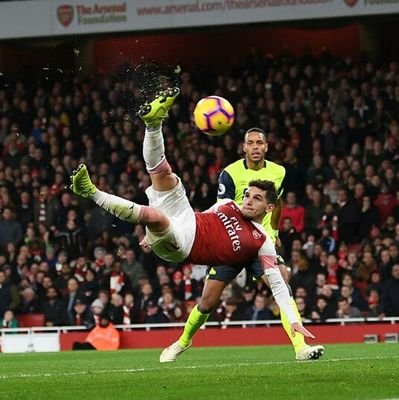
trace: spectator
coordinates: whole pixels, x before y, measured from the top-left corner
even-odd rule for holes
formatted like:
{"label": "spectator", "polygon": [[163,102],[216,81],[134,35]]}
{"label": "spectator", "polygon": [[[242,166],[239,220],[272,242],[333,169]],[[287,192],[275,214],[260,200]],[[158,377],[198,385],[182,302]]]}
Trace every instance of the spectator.
{"label": "spectator", "polygon": [[104,311],[105,307],[103,301],[98,298],[92,302],[90,307],[90,311],[92,312],[95,324],[97,326],[100,322],[101,315],[109,315],[110,307],[109,308],[108,306],[106,311]]}
{"label": "spectator", "polygon": [[77,221],[74,219],[68,219],[65,226],[61,227],[61,230],[56,233],[55,238],[57,244],[57,248],[65,250],[71,258],[71,259],[75,259],[84,254],[85,243],[85,239],[83,229],[77,225]]}
{"label": "spectator", "polygon": [[98,293],[98,299],[100,300],[103,307],[103,313],[109,315],[111,310],[110,292],[106,289],[101,289]]}
{"label": "spectator", "polygon": [[359,309],[350,305],[347,298],[343,297],[340,297],[338,301],[338,309],[336,313],[336,317],[339,318],[356,318],[361,317],[361,313]]}
{"label": "spectator", "polygon": [[296,194],[293,192],[288,192],[286,198],[286,202],[282,208],[281,217],[282,224],[279,229],[283,229],[284,219],[289,217],[296,232],[300,233],[303,231],[305,224],[305,211],[303,207],[297,204],[296,199]]}
{"label": "spectator", "polygon": [[[342,279],[341,296],[348,298],[349,304],[363,311],[367,309],[364,297],[359,289],[354,285],[354,281],[352,275],[349,273],[344,273]],[[347,291],[343,288],[349,289]],[[345,294],[343,291],[345,290]]]}
{"label": "spectator", "polygon": [[109,291],[112,294],[116,293],[123,295],[127,291],[131,291],[131,286],[129,278],[122,270],[120,262],[113,262],[111,267],[112,269],[111,271],[104,274],[104,276],[102,288]]}
{"label": "spectator", "polygon": [[74,306],[77,299],[79,295],[79,284],[76,278],[72,277],[67,281],[67,292],[63,299],[64,303],[64,306],[68,315],[68,317],[71,321],[73,318],[74,310]]}
{"label": "spectator", "polygon": [[181,322],[184,316],[183,309],[181,305],[175,298],[172,290],[165,290],[159,300],[159,305],[162,311],[167,317],[171,322]]}
{"label": "spectator", "polygon": [[20,296],[18,291],[15,285],[9,282],[4,271],[5,270],[0,270],[0,315],[4,315],[5,311],[9,310],[13,311],[16,310],[19,305],[20,301]]}
{"label": "spectator", "polygon": [[372,227],[378,225],[379,217],[378,210],[374,204],[372,204],[370,196],[364,196],[362,199],[360,219],[359,220],[359,239],[364,239],[369,237]]}
{"label": "spectator", "polygon": [[395,264],[392,268],[392,275],[391,279],[387,281],[386,285],[385,285],[381,300],[381,317],[389,316],[399,316],[399,264]]}
{"label": "spectator", "polygon": [[317,234],[319,226],[319,222],[321,221],[323,215],[322,198],[320,190],[315,190],[312,192],[311,203],[306,207],[305,216],[305,228],[307,232],[313,234]]}
{"label": "spectator", "polygon": [[368,309],[367,316],[370,317],[377,317],[379,316],[380,304],[380,297],[379,292],[375,289],[371,289],[368,294],[367,303],[368,301]]}
{"label": "spectator", "polygon": [[19,326],[18,320],[15,318],[14,313],[12,310],[6,310],[2,319],[0,319],[0,327],[3,328],[18,328]]}
{"label": "spectator", "polygon": [[243,301],[239,303],[240,311],[244,314],[246,309],[252,307],[254,304],[254,302],[256,294],[256,290],[254,286],[252,285],[247,285],[243,288],[242,293]]}
{"label": "spectator", "polygon": [[33,221],[33,210],[30,192],[24,191],[19,195],[19,204],[17,208],[16,212],[18,216],[18,220],[21,224],[23,231],[26,231],[26,229],[29,223]]}
{"label": "spectator", "polygon": [[110,320],[116,325],[122,324],[123,322],[124,315],[123,304],[123,297],[117,293],[113,293],[111,296],[111,305],[109,314],[110,316]]}
{"label": "spectator", "polygon": [[244,320],[254,320],[252,321],[267,320],[274,319],[274,315],[272,313],[267,307],[267,301],[266,296],[261,293],[259,293],[255,296],[255,300],[253,305],[248,306],[244,312]]}
{"label": "spectator", "polygon": [[297,305],[298,311],[302,319],[308,319],[308,315],[307,306],[305,299],[302,297],[297,297],[296,296],[295,301]]}
{"label": "spectator", "polygon": [[87,304],[87,299],[84,297],[78,297],[74,303],[73,312],[71,316],[70,325],[75,326],[79,326],[84,325],[88,329],[92,329],[95,325],[95,321],[94,316]]}
{"label": "spectator", "polygon": [[292,256],[289,265],[293,274],[290,280],[290,284],[295,292],[296,287],[304,287],[309,290],[312,288],[314,281],[314,276],[313,272],[309,268],[309,262],[300,251],[296,250],[292,252]]}
{"label": "spectator", "polygon": [[42,185],[39,191],[34,198],[33,204],[34,220],[35,226],[42,224],[48,228],[56,227],[55,225],[58,207],[58,199],[50,194],[50,191],[47,185]]}
{"label": "spectator", "polygon": [[394,197],[388,190],[388,186],[384,183],[381,187],[381,190],[374,202],[374,204],[377,208],[379,213],[380,221],[381,225],[384,225],[388,217],[392,215],[393,212],[396,205],[396,201]]}
{"label": "spectator", "polygon": [[4,251],[6,250],[8,243],[12,243],[16,246],[20,245],[23,237],[23,233],[21,223],[15,220],[11,208],[5,207],[2,212],[2,218],[0,221],[0,248]]}
{"label": "spectator", "polygon": [[327,319],[329,318],[333,318],[334,316],[331,306],[328,302],[328,300],[325,296],[321,295],[319,295],[316,299],[315,306],[312,311],[310,316],[312,321],[317,322],[323,322]]}
{"label": "spectator", "polygon": [[332,237],[330,233],[330,229],[327,225],[322,228],[322,236],[319,240],[318,242],[321,246],[323,250],[329,253],[333,253],[336,249],[336,240]]}
{"label": "spectator", "polygon": [[[212,316],[212,319],[222,323],[232,321],[238,321],[243,319],[243,315],[242,315],[238,306],[238,301],[235,297],[230,297],[223,300],[219,306],[217,307]],[[224,329],[228,326],[223,326]]]}
{"label": "spectator", "polygon": [[338,205],[338,231],[339,239],[344,241],[348,244],[355,243],[357,239],[358,226],[360,218],[360,214],[357,206],[353,201],[349,199],[348,194],[346,189],[340,189],[338,192],[338,197],[337,201]]}
{"label": "spectator", "polygon": [[141,263],[137,261],[136,255],[133,249],[127,249],[126,252],[125,259],[121,265],[122,270],[128,277],[133,291],[137,292],[139,285],[139,280],[143,278],[147,278],[148,276],[144,268]]}
{"label": "spectator", "polygon": [[169,322],[169,320],[167,316],[163,313],[158,305],[155,301],[150,299],[146,302],[145,311],[144,323],[148,324],[165,323]]}
{"label": "spectator", "polygon": [[126,325],[135,324],[140,323],[140,310],[138,305],[135,301],[135,299],[133,293],[127,292],[124,299],[123,310],[123,324]]}
{"label": "spectator", "polygon": [[384,284],[381,282],[381,276],[379,272],[380,271],[373,271],[371,274],[368,286],[367,287],[367,294],[370,295],[371,290],[377,291],[376,292],[380,295],[383,291]]}
{"label": "spectator", "polygon": [[198,296],[198,292],[199,286],[196,280],[191,278],[192,269],[190,264],[187,264],[182,267],[182,271],[183,275],[180,283],[176,290],[177,292],[177,298],[182,301],[193,300]]}
{"label": "spectator", "polygon": [[38,300],[36,294],[32,288],[30,287],[26,287],[22,292],[22,297],[21,302],[18,308],[18,313],[23,314],[39,313],[40,312],[40,308]]}
{"label": "spectator", "polygon": [[279,232],[279,237],[283,246],[283,251],[284,257],[288,260],[290,260],[291,256],[291,252],[292,246],[293,241],[299,237],[299,236],[296,230],[293,226],[292,223],[291,218],[287,217],[283,219],[283,223],[282,227]]}
{"label": "spectator", "polygon": [[43,305],[43,310],[45,321],[45,326],[51,327],[52,326],[62,326],[68,324],[68,318],[66,310],[63,303],[59,298],[59,295],[55,287],[49,287],[47,290],[47,301]]}

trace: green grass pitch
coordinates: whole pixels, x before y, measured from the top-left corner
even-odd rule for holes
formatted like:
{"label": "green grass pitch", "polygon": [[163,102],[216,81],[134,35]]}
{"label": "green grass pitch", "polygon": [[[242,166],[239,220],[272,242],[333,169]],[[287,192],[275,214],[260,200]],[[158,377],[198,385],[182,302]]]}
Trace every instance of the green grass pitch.
{"label": "green grass pitch", "polygon": [[399,398],[399,344],[358,344],[354,345],[327,345],[324,357],[318,361],[298,362],[294,360],[291,347],[285,346],[202,348],[192,348],[174,363],[160,364],[158,360],[160,350],[126,350],[114,352],[73,352],[30,354],[0,354],[0,399],[54,400],[59,399],[74,400],[131,399],[135,400],[144,399],[192,400],[201,399],[244,399],[248,400],[259,399],[390,399]]}

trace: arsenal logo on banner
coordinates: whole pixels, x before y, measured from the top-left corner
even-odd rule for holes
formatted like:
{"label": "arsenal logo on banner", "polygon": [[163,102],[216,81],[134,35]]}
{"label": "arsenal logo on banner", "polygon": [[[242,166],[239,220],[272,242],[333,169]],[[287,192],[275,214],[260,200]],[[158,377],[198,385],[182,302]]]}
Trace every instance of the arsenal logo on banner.
{"label": "arsenal logo on banner", "polygon": [[344,0],[345,3],[350,7],[354,7],[358,1],[359,0]]}
{"label": "arsenal logo on banner", "polygon": [[62,5],[57,8],[57,16],[59,23],[65,27],[68,27],[71,23],[73,19],[73,7],[70,5]]}

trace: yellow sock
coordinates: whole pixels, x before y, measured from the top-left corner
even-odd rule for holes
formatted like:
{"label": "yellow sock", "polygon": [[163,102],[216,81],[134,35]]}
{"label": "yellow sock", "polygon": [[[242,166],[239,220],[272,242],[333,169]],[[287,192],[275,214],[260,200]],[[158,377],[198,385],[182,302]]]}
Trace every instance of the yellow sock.
{"label": "yellow sock", "polygon": [[[292,336],[291,331],[291,326],[289,322],[288,318],[285,313],[283,313],[280,309],[280,315],[283,327],[291,341],[294,347],[295,352],[297,352],[305,346],[306,346],[306,344],[304,336],[300,333],[296,332],[295,337]],[[292,303],[293,303],[296,314],[299,318],[299,321],[302,321],[294,299],[291,296]]]}
{"label": "yellow sock", "polygon": [[192,310],[186,322],[183,333],[180,337],[178,341],[181,347],[187,347],[190,343],[192,338],[195,334],[206,321],[210,314],[205,314],[201,313],[198,309],[198,304]]}

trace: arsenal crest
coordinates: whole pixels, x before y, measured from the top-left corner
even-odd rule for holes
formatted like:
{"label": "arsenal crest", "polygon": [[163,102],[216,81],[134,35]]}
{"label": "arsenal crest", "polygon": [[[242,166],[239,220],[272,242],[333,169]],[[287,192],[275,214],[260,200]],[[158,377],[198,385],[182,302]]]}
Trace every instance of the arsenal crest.
{"label": "arsenal crest", "polygon": [[256,230],[254,230],[253,229],[252,234],[254,238],[255,239],[259,239],[263,236]]}
{"label": "arsenal crest", "polygon": [[358,0],[344,0],[344,2],[348,5],[346,6],[353,7],[357,4]]}
{"label": "arsenal crest", "polygon": [[59,23],[65,27],[67,27],[72,23],[73,17],[73,7],[70,5],[62,5],[57,8],[57,16]]}

